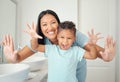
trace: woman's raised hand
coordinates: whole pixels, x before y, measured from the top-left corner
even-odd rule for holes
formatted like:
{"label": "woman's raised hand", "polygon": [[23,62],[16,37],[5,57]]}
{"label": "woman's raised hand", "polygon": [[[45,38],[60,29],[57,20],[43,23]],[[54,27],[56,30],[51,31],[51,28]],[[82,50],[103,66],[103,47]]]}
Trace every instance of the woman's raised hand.
{"label": "woman's raised hand", "polygon": [[14,45],[12,37],[9,35],[5,35],[3,41],[2,40],[3,50],[4,54],[6,58],[9,62],[16,63],[17,61],[17,56],[18,58],[17,52],[19,51],[15,50],[14,49]]}
{"label": "woman's raised hand", "polygon": [[36,26],[33,22],[31,26],[28,24],[27,25],[28,29],[23,32],[26,32],[29,36],[30,34],[31,38],[37,38],[42,39],[42,37],[37,34],[36,30]]}
{"label": "woman's raised hand", "polygon": [[103,60],[108,62],[112,60],[113,60],[114,56],[115,58],[116,47],[116,43],[111,36],[108,36],[105,41],[104,52],[101,51],[100,53],[102,57]]}
{"label": "woman's raised hand", "polygon": [[88,32],[88,34],[89,38],[88,43],[92,44],[96,44],[98,40],[104,38],[99,36],[101,33],[96,33],[95,35],[94,30],[95,29],[91,29],[91,32]]}

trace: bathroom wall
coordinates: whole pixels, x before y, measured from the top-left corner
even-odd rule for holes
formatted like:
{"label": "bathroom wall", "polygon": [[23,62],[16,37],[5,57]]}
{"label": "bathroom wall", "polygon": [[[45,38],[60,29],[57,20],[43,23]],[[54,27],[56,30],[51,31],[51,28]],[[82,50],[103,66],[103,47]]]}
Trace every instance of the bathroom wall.
{"label": "bathroom wall", "polygon": [[[16,35],[15,33],[16,29],[16,4],[10,0],[0,0],[0,43],[2,41],[4,33],[5,34],[11,34],[15,42],[16,42],[16,37],[15,39]],[[0,58],[3,54],[1,47],[0,45]],[[1,59],[0,61],[2,61]]]}
{"label": "bathroom wall", "polygon": [[[98,32],[102,33],[101,34],[104,38],[98,41],[97,44],[98,44],[103,47],[104,47],[105,38],[109,35],[113,36],[114,41],[115,40],[117,39],[116,37],[117,33],[116,35],[116,30],[118,29],[117,25],[117,21],[116,17],[117,19],[116,13],[117,15],[117,1],[115,0],[79,0],[79,23],[80,21],[79,27],[80,31],[81,31],[87,34],[88,31],[93,28],[95,29],[95,33]],[[118,68],[117,59],[115,57],[113,61],[109,62],[105,62],[102,60],[98,58],[97,59],[93,61],[89,60],[87,60],[87,78],[86,82],[118,82],[118,80],[116,78],[116,74],[118,70],[118,69],[116,71],[116,68]],[[120,54],[115,54],[118,55]]]}
{"label": "bathroom wall", "polygon": [[120,77],[119,79],[120,75],[120,0],[117,0],[117,30],[116,28],[117,33],[116,38],[117,36],[117,51],[116,56],[117,54],[116,59],[117,59],[116,64],[116,71],[117,69],[116,74],[116,82],[120,82]]}

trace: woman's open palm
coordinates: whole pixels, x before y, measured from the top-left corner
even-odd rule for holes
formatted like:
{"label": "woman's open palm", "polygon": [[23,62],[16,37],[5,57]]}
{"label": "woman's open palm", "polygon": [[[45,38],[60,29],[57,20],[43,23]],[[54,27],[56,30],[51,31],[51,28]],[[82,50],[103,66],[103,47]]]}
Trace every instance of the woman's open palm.
{"label": "woman's open palm", "polygon": [[5,35],[4,38],[3,43],[2,41],[3,47],[3,51],[5,56],[7,60],[13,63],[16,62],[17,58],[17,50],[14,50],[14,46],[12,37],[9,35]]}
{"label": "woman's open palm", "polygon": [[42,39],[42,37],[38,35],[36,31],[36,27],[34,23],[32,23],[31,27],[28,23],[27,25],[28,29],[23,32],[26,32],[29,36],[30,34],[31,38],[38,38]]}
{"label": "woman's open palm", "polygon": [[105,41],[105,45],[104,50],[105,48],[104,52],[100,52],[101,55],[104,61],[109,61],[113,60],[113,59],[115,56],[116,46],[116,42],[112,40],[114,39],[110,36],[108,36]]}

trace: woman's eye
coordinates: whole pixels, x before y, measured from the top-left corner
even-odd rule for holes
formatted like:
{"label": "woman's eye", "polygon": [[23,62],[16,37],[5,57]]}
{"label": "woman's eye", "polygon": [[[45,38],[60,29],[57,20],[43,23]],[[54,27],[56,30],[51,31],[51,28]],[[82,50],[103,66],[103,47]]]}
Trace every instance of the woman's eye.
{"label": "woman's eye", "polygon": [[47,26],[47,24],[43,24],[43,26]]}
{"label": "woman's eye", "polygon": [[57,22],[52,22],[52,24],[55,24]]}

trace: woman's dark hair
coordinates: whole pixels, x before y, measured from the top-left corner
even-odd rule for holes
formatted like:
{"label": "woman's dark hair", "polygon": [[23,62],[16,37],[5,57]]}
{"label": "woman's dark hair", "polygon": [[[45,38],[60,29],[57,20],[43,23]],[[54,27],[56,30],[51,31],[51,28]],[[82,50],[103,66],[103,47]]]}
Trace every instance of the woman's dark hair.
{"label": "woman's dark hair", "polygon": [[36,30],[38,34],[39,35],[43,37],[43,39],[38,39],[38,44],[45,44],[45,40],[44,42],[45,38],[45,37],[43,33],[42,34],[41,26],[41,22],[40,22],[42,17],[47,14],[49,14],[53,15],[56,19],[59,25],[60,21],[58,16],[54,11],[50,10],[46,10],[44,11],[43,11],[39,14],[37,24],[37,29]]}

